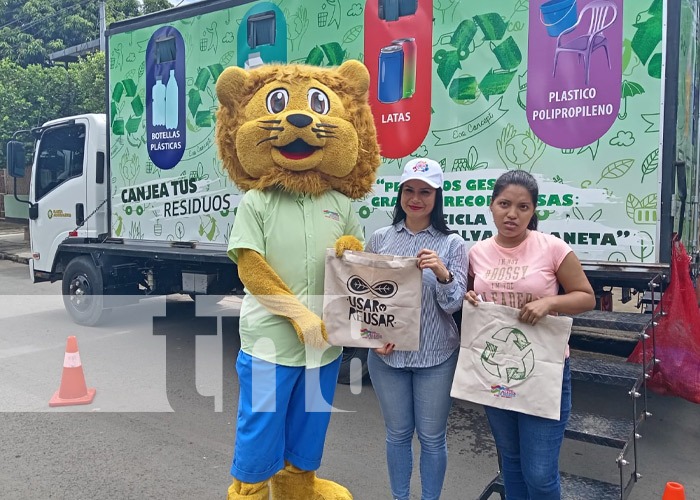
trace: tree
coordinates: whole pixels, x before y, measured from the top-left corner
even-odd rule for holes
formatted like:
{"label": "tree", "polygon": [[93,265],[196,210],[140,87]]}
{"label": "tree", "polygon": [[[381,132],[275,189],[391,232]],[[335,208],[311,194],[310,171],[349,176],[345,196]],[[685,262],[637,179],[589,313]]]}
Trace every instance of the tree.
{"label": "tree", "polygon": [[87,113],[105,113],[105,106],[106,98],[105,91],[106,87],[105,78],[105,56],[103,52],[98,52],[89,56],[77,63],[69,65],[68,71],[71,75],[71,79],[75,84],[76,92],[74,106],[71,111],[71,114]]}
{"label": "tree", "polygon": [[141,14],[147,14],[161,11],[167,9],[174,7],[168,0],[143,0],[143,4],[141,8]]}
{"label": "tree", "polygon": [[[101,53],[91,55],[67,66],[51,66],[47,56],[52,53],[99,37],[99,0],[0,0],[0,169],[5,167],[5,145],[15,131],[38,126],[51,119],[89,112],[105,113],[105,56]],[[172,7],[167,0],[106,0],[106,24]]]}
{"label": "tree", "polygon": [[70,64],[67,69],[62,66],[46,67],[39,65],[30,65],[25,68],[7,59],[0,60],[0,165],[5,166],[5,145],[15,131],[39,126],[50,119],[84,113],[105,113],[104,53],[96,53],[76,63]]}
{"label": "tree", "polygon": [[[99,38],[99,0],[60,0],[56,1],[36,0],[0,0],[0,59],[7,58],[16,63],[25,66],[32,64],[48,64],[48,54],[76,45]],[[143,4],[138,0],[106,0],[106,24],[172,7],[168,0],[144,0]]]}

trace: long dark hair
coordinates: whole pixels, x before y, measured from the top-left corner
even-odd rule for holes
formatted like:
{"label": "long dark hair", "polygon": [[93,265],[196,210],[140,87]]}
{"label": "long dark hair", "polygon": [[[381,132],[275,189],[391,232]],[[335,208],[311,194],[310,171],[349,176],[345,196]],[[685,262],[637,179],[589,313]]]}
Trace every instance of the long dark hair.
{"label": "long dark hair", "polygon": [[[537,181],[531,174],[522,170],[511,170],[501,175],[496,181],[493,190],[491,204],[504,189],[511,185],[521,186],[527,190],[531,196],[533,206],[536,210],[539,192]],[[530,230],[537,230],[538,222],[536,211],[535,210],[527,227]]]}
{"label": "long dark hair", "polygon": [[[433,208],[430,215],[430,223],[439,232],[446,235],[457,233],[457,231],[449,229],[444,219],[442,188],[437,188],[435,194],[435,200]],[[394,208],[392,226],[406,219],[406,213],[401,206],[402,195],[404,185],[401,185],[398,195],[395,207]]]}

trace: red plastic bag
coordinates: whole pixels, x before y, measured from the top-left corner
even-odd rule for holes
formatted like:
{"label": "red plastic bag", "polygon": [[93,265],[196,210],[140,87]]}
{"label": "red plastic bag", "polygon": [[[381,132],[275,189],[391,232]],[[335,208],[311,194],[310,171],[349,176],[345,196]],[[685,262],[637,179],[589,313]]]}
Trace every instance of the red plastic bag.
{"label": "red plastic bag", "polygon": [[[666,315],[658,318],[658,324],[654,330],[656,349],[656,358],[661,361],[655,365],[650,378],[647,382],[650,389],[661,394],[677,396],[695,403],[700,403],[700,309],[698,305],[694,286],[691,280],[689,269],[690,260],[682,243],[674,242],[672,254],[670,283],[654,313],[659,311],[662,305]],[[627,361],[642,363],[642,344],[640,341]],[[646,358],[648,363],[652,356],[652,337],[646,341]],[[652,334],[651,327],[647,333]]]}

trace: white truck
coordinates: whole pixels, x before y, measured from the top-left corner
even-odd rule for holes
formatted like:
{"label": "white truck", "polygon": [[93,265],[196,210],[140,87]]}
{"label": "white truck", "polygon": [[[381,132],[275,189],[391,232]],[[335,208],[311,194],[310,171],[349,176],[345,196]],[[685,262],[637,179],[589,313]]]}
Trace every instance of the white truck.
{"label": "white truck", "polygon": [[[104,314],[103,295],[125,295],[225,293],[240,289],[235,269],[224,253],[240,194],[224,174],[214,146],[216,99],[213,85],[226,65],[248,66],[272,61],[332,65],[350,57],[364,60],[375,82],[369,93],[384,159],[374,194],[357,202],[357,212],[368,233],[390,221],[401,165],[413,155],[436,157],[445,168],[445,210],[448,222],[468,243],[491,236],[493,229],[488,211],[488,197],[495,178],[506,169],[526,169],[539,177],[541,193],[539,211],[541,229],[562,237],[577,251],[605,309],[609,307],[611,286],[623,287],[623,298],[669,265],[672,233],[680,235],[697,263],[698,248],[698,0],[661,1],[509,0],[493,6],[450,0],[370,0],[359,2],[286,0],[278,2],[223,0],[177,8],[110,25],[107,35],[107,114],[57,118],[32,131],[36,140],[29,204],[33,258],[30,267],[33,280],[62,280],[68,310],[77,323],[96,324]],[[24,175],[24,158],[19,141],[9,141],[8,156],[10,175]]]}
{"label": "white truck", "polygon": [[[605,0],[502,1],[495,6],[449,0],[370,0],[359,2],[286,0],[278,2],[221,0],[176,8],[110,25],[107,35],[107,113],[54,119],[31,131],[36,139],[29,202],[32,255],[30,269],[33,280],[63,280],[66,308],[79,324],[96,324],[104,313],[104,296],[125,295],[227,293],[241,289],[234,267],[224,253],[240,194],[223,171],[214,146],[217,77],[227,65],[251,66],[272,61],[332,65],[350,57],[364,60],[374,80],[369,93],[384,159],[373,194],[355,204],[367,233],[387,223],[396,200],[397,180],[403,163],[412,156],[430,156],[440,161],[445,171],[445,211],[448,224],[470,243],[490,236],[494,230],[487,207],[493,181],[506,169],[527,169],[540,180],[540,228],[564,238],[579,255],[605,309],[609,307],[609,288],[640,289],[650,277],[668,269],[672,234],[679,234],[697,263],[699,246],[698,0],[649,1]],[[24,151],[21,141],[8,142],[9,173],[15,177],[24,175]]]}
{"label": "white truck", "polygon": [[[30,272],[33,280],[62,280],[66,308],[78,324],[98,324],[112,297],[180,293],[195,294],[239,292],[242,288],[225,249],[241,194],[225,175],[215,149],[216,80],[226,66],[252,67],[269,62],[295,62],[334,66],[349,58],[363,60],[371,74],[370,98],[383,159],[373,194],[354,204],[367,233],[390,222],[402,166],[410,157],[425,156],[439,160],[445,172],[444,198],[447,223],[469,243],[492,236],[494,229],[487,206],[495,178],[508,169],[524,169],[538,177],[540,229],[563,238],[576,251],[599,299],[599,310],[611,310],[611,287],[620,287],[627,301],[632,290],[645,291],[652,280],[668,275],[673,234],[681,238],[697,266],[699,253],[700,83],[699,0],[503,0],[496,2],[445,0],[216,0],[191,4],[111,25],[107,34],[106,113],[59,118],[31,131],[35,140],[29,207],[32,254]],[[13,177],[24,176],[25,153],[22,141],[8,142],[8,168]],[[629,323],[630,317],[622,315],[599,324]]]}

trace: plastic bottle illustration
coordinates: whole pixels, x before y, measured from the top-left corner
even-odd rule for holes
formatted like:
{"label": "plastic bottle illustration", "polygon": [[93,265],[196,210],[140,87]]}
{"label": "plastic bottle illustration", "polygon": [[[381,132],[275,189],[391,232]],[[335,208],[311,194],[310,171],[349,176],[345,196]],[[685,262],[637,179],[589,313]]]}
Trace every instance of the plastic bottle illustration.
{"label": "plastic bottle illustration", "polygon": [[178,85],[176,81],[174,69],[171,69],[166,87],[165,98],[165,126],[169,129],[173,129],[178,127],[179,110],[178,108],[179,104],[178,99]]}
{"label": "plastic bottle illustration", "polygon": [[162,78],[160,75],[156,77],[156,82],[153,87],[152,92],[152,122],[153,126],[165,126],[166,102],[165,103],[166,96],[166,87],[162,82]]}

